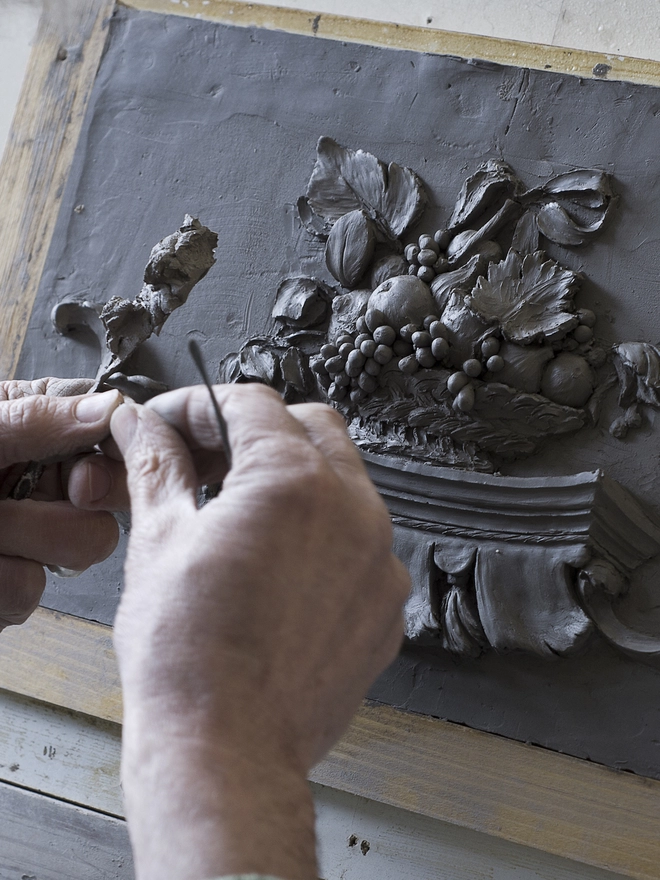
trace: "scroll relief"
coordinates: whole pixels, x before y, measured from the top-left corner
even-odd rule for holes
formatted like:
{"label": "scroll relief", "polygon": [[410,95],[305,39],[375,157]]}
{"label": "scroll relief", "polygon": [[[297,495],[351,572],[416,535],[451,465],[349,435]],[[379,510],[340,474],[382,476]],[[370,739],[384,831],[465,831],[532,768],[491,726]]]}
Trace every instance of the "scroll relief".
{"label": "scroll relief", "polygon": [[[615,612],[633,570],[660,552],[660,525],[623,489],[600,472],[544,480],[500,477],[494,473],[501,463],[534,454],[544,444],[598,422],[604,397],[618,382],[621,411],[609,428],[618,440],[641,425],[643,406],[660,407],[660,349],[646,343],[600,344],[597,314],[578,304],[583,277],[545,255],[544,241],[575,248],[598,235],[616,204],[608,175],[598,170],[572,170],[529,189],[506,162],[491,159],[464,182],[447,226],[409,239],[409,231],[421,222],[428,201],[423,182],[413,170],[322,137],[306,192],[297,202],[303,236],[319,253],[318,274],[284,277],[274,297],[272,333],[251,338],[221,364],[219,381],[265,383],[278,390],[288,402],[322,400],[339,409],[393,515],[397,551],[412,570],[414,586],[407,608],[408,637],[437,640],[448,652],[474,656],[485,650],[522,650],[549,657],[576,651],[595,630],[626,651],[652,655],[660,652],[660,639],[627,629]],[[99,371],[99,386],[112,385],[144,398],[161,390],[150,379],[121,373],[135,346],[161,325],[173,297],[149,294],[132,302],[112,300],[103,307],[64,302],[54,312],[56,327],[66,333],[81,307],[100,313],[108,351]],[[184,291],[175,308],[212,263],[216,237],[189,216],[175,240],[188,236],[204,254],[203,267],[178,277],[178,263],[158,282]]]}

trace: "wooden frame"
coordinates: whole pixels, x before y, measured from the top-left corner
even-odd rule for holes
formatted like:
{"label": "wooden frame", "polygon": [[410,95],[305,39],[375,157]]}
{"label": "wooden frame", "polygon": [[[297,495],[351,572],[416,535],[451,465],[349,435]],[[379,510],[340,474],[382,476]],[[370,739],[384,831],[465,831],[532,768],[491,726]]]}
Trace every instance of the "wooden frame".
{"label": "wooden frame", "polygon": [[[316,782],[642,880],[660,879],[660,840],[656,818],[660,813],[660,783],[438,720],[408,714],[382,706],[366,704],[337,748],[311,775]],[[9,143],[0,170],[0,301],[4,319],[0,331],[0,372],[5,379],[14,375],[55,224],[63,190],[104,45],[106,26],[116,0],[87,0],[81,19],[85,36],[82,45],[68,46],[42,26],[36,42]],[[191,0],[175,6],[168,0],[132,0],[131,7],[156,12],[198,17],[244,26],[253,25],[334,39],[466,57],[591,77],[608,66],[607,78],[660,85],[660,64],[505,41],[217,0]],[[116,723],[121,720],[121,694],[109,628],[41,608],[23,628],[5,632],[0,640],[0,688]]]}

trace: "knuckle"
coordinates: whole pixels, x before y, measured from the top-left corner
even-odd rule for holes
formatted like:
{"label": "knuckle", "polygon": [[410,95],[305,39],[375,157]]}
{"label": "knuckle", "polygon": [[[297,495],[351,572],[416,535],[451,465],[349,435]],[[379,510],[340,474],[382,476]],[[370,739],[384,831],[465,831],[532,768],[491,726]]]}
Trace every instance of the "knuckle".
{"label": "knuckle", "polygon": [[31,397],[11,399],[5,402],[4,406],[0,408],[0,418],[5,429],[10,432],[23,432],[29,424],[42,418],[48,407],[48,400],[40,395]]}
{"label": "knuckle", "polygon": [[334,423],[336,427],[344,429],[346,424],[344,417],[334,408],[326,404],[318,402],[314,402],[300,405],[310,416],[319,418],[321,420]]}
{"label": "knuckle", "polygon": [[267,386],[257,382],[250,382],[250,383],[227,386],[224,386],[224,392],[227,397],[241,401],[245,400],[250,402],[250,405],[258,405],[259,400],[265,403],[271,403],[275,401],[284,406],[280,395],[273,389]]}

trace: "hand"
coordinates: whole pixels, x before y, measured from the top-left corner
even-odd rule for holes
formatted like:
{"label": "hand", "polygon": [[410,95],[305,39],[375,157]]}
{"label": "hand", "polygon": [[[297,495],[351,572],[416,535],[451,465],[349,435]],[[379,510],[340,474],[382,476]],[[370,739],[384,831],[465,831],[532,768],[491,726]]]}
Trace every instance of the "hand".
{"label": "hand", "polygon": [[305,776],[344,730],[375,676],[395,657],[402,639],[402,607],[409,589],[408,575],[392,553],[390,518],[345,430],[341,417],[323,405],[284,406],[276,394],[259,385],[215,387],[229,430],[233,461],[219,497],[198,511],[194,500],[198,478],[190,450],[213,450],[220,471],[224,463],[218,429],[206,388],[185,389],[160,396],[144,407],[122,406],[113,417],[112,432],[125,459],[132,504],[132,529],[126,566],[126,583],[115,626],[115,642],[125,694],[123,782],[139,880],[176,876],[181,880],[257,870],[296,880],[315,876],[313,813]]}
{"label": "hand", "polygon": [[[23,623],[38,605],[46,582],[43,565],[56,565],[81,571],[107,557],[115,548],[118,538],[117,524],[109,513],[77,511],[66,499],[62,487],[63,463],[82,450],[91,448],[108,436],[111,414],[121,401],[119,392],[89,395],[83,394],[93,383],[89,380],[61,380],[48,378],[31,382],[9,381],[0,383],[0,530],[0,630],[9,625]],[[7,497],[23,472],[28,461],[42,461],[56,458],[60,461],[47,467],[31,499],[16,501]]]}

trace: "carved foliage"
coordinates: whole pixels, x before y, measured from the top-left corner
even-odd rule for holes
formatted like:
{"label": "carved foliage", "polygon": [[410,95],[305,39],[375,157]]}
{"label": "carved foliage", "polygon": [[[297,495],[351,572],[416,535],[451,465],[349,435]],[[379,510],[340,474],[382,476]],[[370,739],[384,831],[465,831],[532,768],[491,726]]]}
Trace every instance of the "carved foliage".
{"label": "carved foliage", "polygon": [[191,216],[186,214],[183,224],[178,231],[166,237],[153,248],[145,270],[143,287],[133,301],[113,296],[105,305],[68,300],[55,307],[51,317],[58,332],[65,333],[75,326],[87,326],[98,336],[103,354],[96,378],[95,391],[104,386],[116,387],[142,401],[166,389],[147,377],[127,377],[122,371],[125,364],[141,344],[153,334],[157,335],[171,313],[185,303],[194,286],[204,277],[215,262],[214,253],[218,239],[217,235]]}
{"label": "carved foliage", "polygon": [[377,224],[381,231],[389,238],[398,238],[419,219],[426,204],[426,195],[420,180],[412,169],[401,166],[393,162],[387,166],[370,153],[362,150],[355,151],[341,146],[329,137],[320,137],[317,146],[317,160],[308,185],[307,202],[314,212],[323,218],[334,223],[346,214],[355,211],[362,211]]}
{"label": "carved foliage", "polygon": [[572,272],[545,258],[541,251],[522,257],[511,249],[505,260],[498,264],[490,264],[487,276],[479,278],[471,295],[466,297],[465,302],[468,307],[479,314],[489,323],[500,327],[505,338],[523,345],[549,337],[565,334],[579,323],[573,304],[573,298],[578,286],[577,276]]}
{"label": "carved foliage", "polygon": [[414,582],[406,615],[408,638],[438,637],[447,651],[472,657],[484,650],[523,651],[548,659],[578,650],[593,631],[598,631],[622,650],[647,654],[660,653],[660,638],[630,630],[617,615],[617,600],[626,593],[631,572],[660,552],[660,524],[647,514],[627,491],[597,471],[560,478],[509,478],[410,464],[402,471],[394,459],[366,455],[368,471],[387,502],[395,522],[395,550],[409,567]]}

